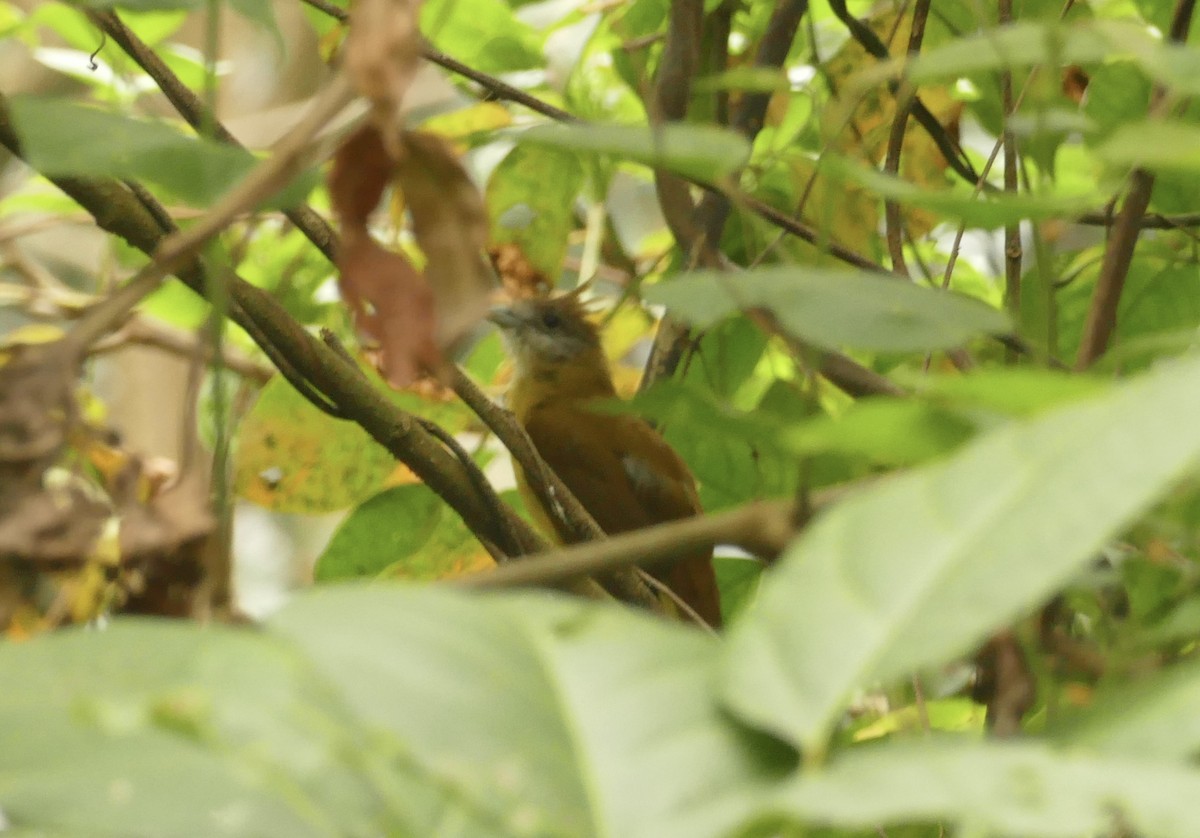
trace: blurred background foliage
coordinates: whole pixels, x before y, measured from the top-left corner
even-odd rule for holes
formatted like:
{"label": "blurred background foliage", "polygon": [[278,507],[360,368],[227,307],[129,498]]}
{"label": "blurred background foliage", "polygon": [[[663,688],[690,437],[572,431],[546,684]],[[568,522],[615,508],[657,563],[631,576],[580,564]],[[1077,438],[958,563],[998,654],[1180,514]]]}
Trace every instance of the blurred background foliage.
{"label": "blurred background foliage", "polygon": [[[36,784],[60,782],[62,763],[32,760],[78,732],[72,716],[87,717],[95,738],[75,774],[106,769],[103,739],[120,735],[145,766],[127,782],[173,800],[242,799],[225,834],[434,834],[439,812],[461,817],[460,834],[797,834],[886,835],[940,835],[939,818],[990,834],[1095,835],[1111,803],[1150,835],[1196,835],[1194,812],[1150,805],[1157,783],[1185,802],[1200,783],[1181,758],[1139,775],[1129,753],[1191,758],[1199,750],[1188,708],[1199,683],[1190,659],[1200,627],[1200,581],[1191,402],[1171,394],[1197,383],[1169,362],[1193,349],[1200,324],[1200,123],[1195,49],[1164,42],[1176,4],[1164,0],[1016,1],[1003,28],[992,3],[933,4],[905,74],[915,2],[850,2],[891,58],[870,55],[825,0],[809,3],[782,63],[756,66],[777,2],[709,0],[705,14],[728,25],[727,55],[705,43],[684,121],[662,136],[648,129],[670,10],[668,0],[426,0],[420,28],[435,49],[594,125],[564,126],[460,76],[430,67],[414,86],[408,124],[448,138],[485,195],[495,267],[506,282],[590,289],[626,407],[656,423],[693,469],[709,512],[765,498],[814,497],[841,484],[933,476],[939,507],[885,507],[878,538],[918,520],[943,541],[895,540],[897,577],[919,578],[944,547],[952,568],[995,595],[994,609],[954,598],[954,579],[931,583],[921,604],[959,644],[922,646],[896,617],[878,650],[907,650],[919,679],[865,664],[810,722],[768,688],[756,710],[737,667],[771,644],[752,623],[724,658],[682,630],[540,600],[498,600],[470,617],[461,602],[376,590],[303,599],[270,625],[269,642],[218,630],[216,652],[180,628],[125,626],[129,644],[165,644],[138,681],[128,655],[81,633],[57,639],[56,668],[43,670],[32,648],[0,647],[5,680],[23,687],[1,701],[0,812],[81,835],[101,812],[107,834],[194,834],[195,822],[141,797],[123,821],[104,794],[80,792],[51,819]],[[110,176],[142,182],[183,226],[240,179],[301,114],[340,56],[345,4],[136,0],[116,4],[124,21],[249,150],[186,130],[153,80],[87,18],[103,2],[0,2],[0,85],[30,164],[0,163],[0,333],[7,348],[52,337],[144,264],[141,253],[99,230],[44,175]],[[296,588],[339,580],[437,580],[487,568],[492,561],[458,517],[357,426],[326,417],[295,392],[242,330],[228,328],[226,373],[214,378],[205,362],[212,306],[170,281],[91,357],[77,393],[93,432],[60,467],[111,501],[125,463],[157,463],[165,475],[196,462],[229,474],[235,585],[244,614],[265,619]],[[577,621],[581,647],[619,638],[641,648],[642,666],[678,668],[687,685],[662,690],[606,673],[646,704],[683,703],[674,723],[709,736],[665,773],[719,763],[714,775],[662,791],[670,803],[715,791],[692,819],[624,798],[615,781],[590,801],[570,782],[632,754],[607,741],[581,676],[545,719],[586,731],[562,784],[493,776],[520,732],[494,733],[512,718],[476,695],[445,711],[474,719],[458,742],[434,743],[395,708],[428,708],[440,699],[416,674],[475,687],[560,676],[578,658],[604,668],[569,641]],[[333,264],[277,211],[302,199],[327,216],[330,198],[315,165],[266,206],[229,227],[214,256],[280,302],[299,323],[362,350],[338,296]],[[767,783],[862,742],[923,742],[930,731],[978,733],[983,709],[968,699],[971,646],[1004,625],[1026,652],[1037,690],[1022,724],[1043,737],[994,761],[985,750],[853,757],[808,786]],[[102,546],[29,588],[6,564],[0,572],[0,614],[10,640],[109,612],[116,596]],[[756,613],[762,564],[725,547],[716,559],[726,617],[831,633],[830,656],[855,631],[821,612],[821,579],[782,576]],[[1157,174],[1106,355],[1072,375],[1121,193],[1135,165]],[[718,186],[734,197],[717,248],[731,271],[699,273],[666,226],[649,164]],[[508,458],[476,417],[440,384],[425,382],[389,397],[456,436],[516,508]],[[900,103],[913,91],[987,189],[956,173],[928,131],[909,119],[896,169],[882,173]],[[665,311],[693,327],[678,374],[638,391],[659,318]],[[481,327],[457,360],[496,397],[511,374],[495,333]],[[448,628],[425,655],[411,647],[379,674],[334,648],[428,638],[418,616]],[[871,583],[870,516],[846,515],[829,551]],[[886,378],[894,391],[850,394],[817,372],[831,350]],[[376,235],[420,260],[400,193],[372,219]],[[913,766],[923,790],[968,774],[957,799],[905,798],[895,774]],[[1034,576],[1039,564],[1059,568],[1038,585],[971,563],[992,548]],[[750,96],[768,97],[761,129],[748,135],[721,126]],[[1006,188],[995,152],[1007,128],[1020,150],[1016,189]],[[785,234],[742,196],[808,224],[816,243]],[[288,696],[291,716],[257,719],[256,690]],[[1093,747],[1109,761],[1055,762],[1054,742]],[[1059,791],[1058,801],[1020,802],[1012,776]],[[911,282],[848,270],[832,244]],[[713,722],[718,697],[756,731]],[[474,661],[458,644],[495,642],[492,662]],[[1100,520],[1055,537],[1082,505]],[[243,729],[269,744],[250,756],[235,749]],[[1143,730],[1111,708],[1134,701],[1145,713]],[[75,682],[72,695],[49,710],[34,700]],[[1011,464],[1029,471],[1027,492],[1003,482]],[[536,747],[562,749],[570,738],[556,727]],[[211,456],[224,434],[234,441],[229,461]],[[853,788],[877,790],[877,807],[863,806]],[[986,481],[1010,507],[989,508]],[[1017,104],[1006,114],[1005,77]]]}

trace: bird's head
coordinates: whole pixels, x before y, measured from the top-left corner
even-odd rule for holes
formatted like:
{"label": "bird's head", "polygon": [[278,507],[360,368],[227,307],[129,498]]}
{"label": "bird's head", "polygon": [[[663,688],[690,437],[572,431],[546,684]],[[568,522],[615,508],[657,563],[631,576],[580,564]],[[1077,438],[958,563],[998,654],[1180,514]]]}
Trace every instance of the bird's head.
{"label": "bird's head", "polygon": [[599,332],[576,295],[565,295],[551,298],[523,299],[492,310],[488,318],[500,328],[506,346],[515,363],[518,376],[554,375],[570,369],[597,368],[607,373],[607,366],[601,347]]}

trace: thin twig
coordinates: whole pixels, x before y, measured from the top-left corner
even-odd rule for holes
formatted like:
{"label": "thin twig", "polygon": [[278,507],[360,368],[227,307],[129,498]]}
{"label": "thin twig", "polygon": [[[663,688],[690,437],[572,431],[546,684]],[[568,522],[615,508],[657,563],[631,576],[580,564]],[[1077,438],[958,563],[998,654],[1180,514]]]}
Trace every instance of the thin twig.
{"label": "thin twig", "polygon": [[[919,97],[914,95],[911,114],[931,138],[951,168],[971,184],[977,183],[980,179],[958,142],[951,136]],[[886,45],[882,43],[871,29],[852,15],[847,9],[846,0],[829,0],[830,7],[834,14],[847,28],[854,39],[871,55],[882,60],[887,60],[891,57]]]}
{"label": "thin twig", "polygon": [[[1018,164],[1016,138],[1010,123],[1015,111],[1011,69],[1005,69],[1001,75],[1002,125],[1002,138],[1004,158],[1004,189],[1007,194],[1015,196],[1018,190]],[[1020,311],[1020,300],[1023,254],[1019,221],[1006,225],[1004,234],[1005,250],[1005,305],[1015,321]],[[1012,21],[1012,0],[998,0],[998,21],[1002,27]]]}
{"label": "thin twig", "polygon": [[[119,330],[93,344],[88,351],[90,355],[107,354],[132,345],[152,347],[182,357],[193,358],[198,351],[206,362],[212,357],[211,348],[195,336],[148,319],[135,313]],[[226,345],[223,349],[223,364],[232,371],[260,385],[265,383],[275,374],[276,370],[250,357],[235,347]]]}
{"label": "thin twig", "polygon": [[[501,588],[549,584],[633,565],[657,565],[686,557],[688,552],[721,544],[734,544],[771,561],[779,555],[805,521],[797,518],[795,504],[792,500],[755,501],[728,511],[679,520],[613,536],[604,540],[558,549],[494,571],[456,578],[452,584],[484,588]],[[816,499],[814,506],[819,509],[828,504],[832,494]]]}
{"label": "thin twig", "polygon": [[[193,129],[233,146],[242,146],[203,101],[175,75],[161,58],[120,20],[119,16],[112,10],[88,10],[88,17],[120,46],[155,83],[175,109]],[[285,215],[332,263],[335,259],[337,236],[327,222],[306,204],[283,211]]]}
{"label": "thin twig", "polygon": [[[908,123],[916,98],[916,89],[908,81],[902,81],[895,95],[895,112],[885,156],[884,171],[898,177],[902,151]],[[885,237],[892,260],[893,272],[905,277],[910,277],[904,255],[904,230],[903,217],[898,202],[890,198],[885,201]],[[907,52],[910,58],[919,54],[924,35],[930,4],[929,0],[918,0],[914,9]]]}

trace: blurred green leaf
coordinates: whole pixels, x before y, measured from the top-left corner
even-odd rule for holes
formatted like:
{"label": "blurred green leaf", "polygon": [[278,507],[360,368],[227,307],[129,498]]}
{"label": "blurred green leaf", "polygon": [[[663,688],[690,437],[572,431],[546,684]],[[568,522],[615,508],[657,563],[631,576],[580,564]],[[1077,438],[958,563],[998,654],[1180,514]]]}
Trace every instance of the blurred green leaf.
{"label": "blurred green leaf", "polygon": [[724,556],[716,555],[713,560],[719,589],[723,623],[727,626],[753,603],[764,567],[761,561],[752,558]]}
{"label": "blurred green leaf", "polygon": [[707,836],[723,835],[746,817],[769,777],[794,766],[794,754],[756,741],[724,718],[710,692],[717,641],[695,630],[616,608],[544,595],[467,595],[435,590],[329,588],[297,599],[272,620],[271,627],[303,647],[363,719],[397,738],[414,767],[453,786],[460,808],[485,814],[491,821],[528,835]]}
{"label": "blurred green leaf", "polygon": [[1115,127],[1110,137],[1096,148],[1097,155],[1111,165],[1122,166],[1137,166],[1165,173],[1190,173],[1200,171],[1200,125],[1156,120],[1121,124]]}
{"label": "blurred green leaf", "polygon": [[1143,376],[1102,395],[1024,423],[1012,423],[978,440],[947,462],[893,478],[852,497],[824,514],[789,550],[784,560],[765,577],[758,607],[733,630],[726,653],[726,697],[740,717],[805,747],[819,747],[853,689],[939,663],[980,643],[989,631],[1040,603],[1092,557],[1095,551],[1183,475],[1200,455],[1200,429],[1177,419],[1200,410],[1200,361],[1189,359]]}
{"label": "blurred green leaf", "polygon": [[958,346],[972,338],[1009,330],[1006,314],[976,300],[958,294],[925,288],[899,279],[853,271],[798,266],[786,268],[764,268],[737,274],[697,271],[643,290],[645,300],[665,306],[676,315],[703,329],[738,310],[761,307],[773,312],[786,332],[826,349],[850,347],[883,351],[917,351]]}
{"label": "blurred green leaf", "polygon": [[893,465],[915,464],[949,453],[974,435],[975,425],[957,413],[919,401],[876,398],[858,401],[839,417],[820,416],[790,428],[783,433],[784,444],[799,454],[834,452],[865,457],[874,464]]}
{"label": "blurred green leaf", "polygon": [[1102,690],[1093,704],[1076,717],[1050,731],[1052,737],[1061,744],[1142,758],[1190,760],[1200,751],[1200,719],[1191,711],[1200,699],[1200,662],[1194,659],[1182,662],[1137,681]]}
{"label": "blurred green leaf", "polygon": [[364,836],[377,834],[379,811],[368,784],[346,756],[359,748],[365,765],[369,744],[345,709],[299,656],[273,638],[214,626],[203,630],[182,622],[119,621],[105,631],[71,630],[18,644],[0,644],[0,667],[6,684],[0,695],[0,723],[5,744],[0,750],[0,796],[6,817],[21,826],[65,831],[73,835],[148,835],[189,837],[197,835],[321,836],[336,824],[339,834]]}
{"label": "blurred green leaf", "polygon": [[536,126],[516,136],[519,143],[581,153],[607,154],[651,166],[664,168],[685,176],[709,180],[717,180],[743,166],[749,157],[750,146],[743,136],[729,130],[708,125],[692,125],[673,123],[656,128],[634,125],[580,125],[558,124]]}
{"label": "blurred green leaf", "polygon": [[923,208],[962,222],[970,228],[993,229],[1026,220],[1060,217],[1072,217],[1104,202],[1101,195],[1068,195],[1050,194],[1042,196],[1019,194],[984,192],[974,195],[968,190],[929,190],[900,178],[830,155],[824,161],[822,170],[834,178],[855,183],[883,198],[890,199],[904,205]]}
{"label": "blurred green leaf", "polygon": [[753,66],[741,66],[711,75],[697,78],[692,85],[692,94],[708,93],[720,90],[740,90],[748,92],[766,92],[787,91],[792,87],[784,70]]}
{"label": "blurred green leaf", "polygon": [[1110,383],[1097,377],[1031,367],[1005,367],[972,370],[967,374],[933,376],[915,373],[896,377],[899,383],[911,386],[930,399],[962,408],[981,408],[1016,417],[1026,417],[1088,397],[1101,394],[1107,390]]}
{"label": "blurred green leaf", "polygon": [[985,834],[1019,835],[1028,838],[1077,838],[1081,835],[1108,834],[1117,822],[1138,833],[1169,838],[1188,838],[1200,831],[1200,809],[1192,804],[1200,792],[1200,773],[1177,763],[1056,750],[1035,742],[928,742],[887,744],[847,754],[822,771],[801,775],[776,797],[776,806],[797,820],[849,827],[886,827],[906,821],[940,821]]}
{"label": "blurred green leaf", "polygon": [[[255,156],[243,149],[184,135],[165,123],[132,118],[63,99],[16,97],[8,102],[26,158],[33,167],[48,175],[82,175],[137,179],[163,187],[189,204],[202,207],[211,204],[257,164]],[[287,204],[303,197],[291,189],[277,200]],[[312,185],[311,174],[307,186],[300,187],[304,193]]]}
{"label": "blurred green leaf", "polygon": [[539,67],[542,61],[539,38],[535,30],[515,17],[509,5],[501,0],[429,0],[421,5],[420,28],[433,44],[473,69],[485,73],[502,73]]}

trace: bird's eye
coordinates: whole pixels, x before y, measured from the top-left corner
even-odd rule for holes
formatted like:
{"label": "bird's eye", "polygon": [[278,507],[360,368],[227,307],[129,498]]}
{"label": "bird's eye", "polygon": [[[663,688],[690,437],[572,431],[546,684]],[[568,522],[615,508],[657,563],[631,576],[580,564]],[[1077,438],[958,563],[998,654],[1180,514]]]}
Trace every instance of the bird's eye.
{"label": "bird's eye", "polygon": [[549,329],[557,329],[561,324],[561,319],[557,312],[551,311],[547,311],[542,314],[541,321],[544,326]]}

